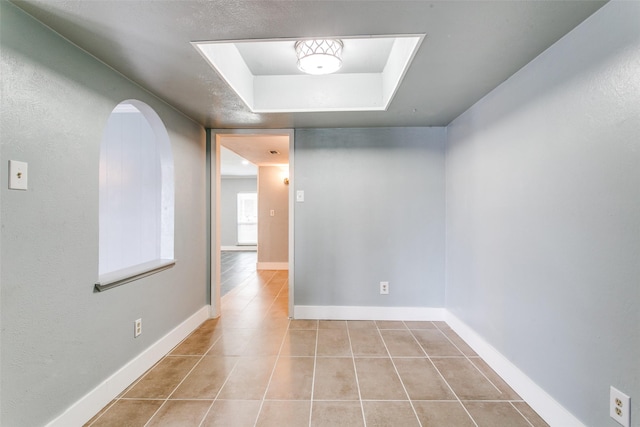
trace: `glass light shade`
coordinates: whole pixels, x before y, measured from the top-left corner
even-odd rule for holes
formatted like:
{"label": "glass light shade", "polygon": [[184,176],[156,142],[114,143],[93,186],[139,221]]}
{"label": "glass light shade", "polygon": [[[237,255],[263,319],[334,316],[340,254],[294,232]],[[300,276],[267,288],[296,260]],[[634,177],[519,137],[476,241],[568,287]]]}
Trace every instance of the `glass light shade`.
{"label": "glass light shade", "polygon": [[298,58],[297,65],[300,70],[308,74],[319,75],[334,73],[340,69],[342,65],[342,61],[341,57],[343,46],[342,41],[337,39],[313,39],[309,40],[303,40],[296,42],[295,47],[297,58]]}

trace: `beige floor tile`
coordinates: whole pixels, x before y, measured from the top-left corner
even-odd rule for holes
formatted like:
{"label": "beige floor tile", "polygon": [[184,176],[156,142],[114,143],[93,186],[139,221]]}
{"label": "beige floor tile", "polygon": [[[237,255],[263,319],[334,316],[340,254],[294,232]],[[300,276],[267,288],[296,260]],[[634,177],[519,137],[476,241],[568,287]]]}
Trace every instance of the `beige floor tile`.
{"label": "beige floor tile", "polygon": [[164,402],[163,400],[119,400],[112,406],[99,418],[90,427],[143,427]]}
{"label": "beige floor tile", "polygon": [[349,320],[351,321],[347,321],[347,325],[348,329],[352,330],[353,329],[376,329],[377,327],[375,321],[369,320]]}
{"label": "beige floor tile", "polygon": [[485,361],[479,358],[472,358],[471,361],[498,389],[502,392],[500,399],[503,400],[521,400],[521,398],[499,375],[492,369],[488,365]]}
{"label": "beige floor tile", "polygon": [[294,329],[318,329],[318,321],[316,320],[291,320],[289,327],[289,329],[293,330]]}
{"label": "beige floor tile", "polygon": [[318,357],[330,356],[339,357],[344,357],[351,356],[351,350],[348,333],[346,328],[342,329],[324,329],[320,328],[318,331],[317,354]]}
{"label": "beige floor tile", "polygon": [[377,329],[354,329],[349,331],[349,336],[354,356],[375,356],[388,357],[387,350]]}
{"label": "beige floor tile", "polygon": [[235,357],[218,357],[204,356],[200,362],[185,379],[170,397],[172,399],[214,399],[222,386],[232,371],[239,358]]}
{"label": "beige floor tile", "polygon": [[[474,423],[461,404],[457,401],[448,402],[426,401],[413,401],[414,408],[423,427],[475,427]],[[493,426],[498,427],[499,425]]]}
{"label": "beige floor tile", "polygon": [[535,427],[550,427],[527,403],[523,402],[511,402],[514,407],[522,414],[523,414],[528,421]]}
{"label": "beige floor tile", "polygon": [[361,398],[364,400],[407,400],[408,398],[402,386],[402,384],[389,358],[356,358],[355,360],[358,382],[360,389]]}
{"label": "beige floor tile", "polygon": [[266,390],[270,377],[276,361],[276,357],[270,356],[264,356],[260,357],[243,357],[238,360],[238,363],[220,392],[219,399],[240,399],[255,400],[262,399]]}
{"label": "beige floor tile", "polygon": [[407,329],[405,322],[399,321],[375,321],[376,325],[379,329]]}
{"label": "beige floor tile", "polygon": [[502,393],[495,387],[476,369],[474,365],[465,358],[432,358],[432,361],[459,398],[471,400],[495,400],[502,398]]}
{"label": "beige floor tile", "polygon": [[280,357],[277,362],[267,391],[266,399],[279,400],[310,400],[311,396],[314,372],[314,358],[310,357]]}
{"label": "beige floor tile", "polygon": [[447,384],[442,378],[429,359],[425,358],[395,358],[394,362],[397,370],[411,400],[456,400],[455,396]]}
{"label": "beige floor tile", "polygon": [[436,327],[434,323],[430,321],[404,321],[405,325],[410,329],[436,329]]}
{"label": "beige floor tile", "polygon": [[170,400],[165,403],[145,427],[199,427],[213,401],[201,400]]}
{"label": "beige floor tile", "polygon": [[233,331],[229,330],[226,330],[219,339],[206,354],[208,356],[241,356],[244,350],[252,336],[257,330],[253,329],[242,329]]}
{"label": "beige floor tile", "polygon": [[311,401],[265,401],[263,405],[255,427],[266,427],[305,426],[309,424]]}
{"label": "beige floor tile", "polygon": [[367,427],[405,427],[420,426],[419,422],[409,402],[387,401],[364,401],[362,403]]}
{"label": "beige floor tile", "polygon": [[423,330],[414,330],[412,331],[416,339],[430,357],[447,356],[463,356],[460,350],[456,348],[440,330],[436,329],[425,329]]}
{"label": "beige floor tile", "polygon": [[243,356],[275,356],[279,354],[286,331],[286,329],[279,329],[258,330],[250,339],[243,351]]}
{"label": "beige floor tile", "polygon": [[217,320],[215,319],[206,322],[186,338],[186,339],[170,352],[171,355],[202,355],[206,353],[222,334],[222,328]]}
{"label": "beige floor tile", "polygon": [[338,320],[320,320],[318,324],[318,328],[321,329],[346,329],[347,325],[346,321]]}
{"label": "beige floor tile", "polygon": [[168,397],[187,375],[200,359],[199,357],[187,356],[167,356],[149,371],[141,380],[125,393],[123,397],[128,398],[143,398],[160,399]]}
{"label": "beige floor tile", "polygon": [[409,330],[405,329],[403,330],[380,330],[380,334],[381,334],[389,352],[392,357],[426,357],[426,355],[422,348],[417,342]]}
{"label": "beige floor tile", "polygon": [[449,328],[443,328],[441,330],[443,334],[447,336],[449,339],[464,355],[472,357],[473,356],[477,356],[477,353],[452,330]]}
{"label": "beige floor tile", "polygon": [[493,427],[498,426],[521,427],[531,427],[525,418],[508,402],[491,402],[469,401],[463,401],[463,404],[479,427]]}
{"label": "beige floor tile", "polygon": [[261,404],[260,400],[216,400],[204,421],[201,427],[254,427]]}
{"label": "beige floor tile", "polygon": [[358,391],[353,363],[353,359],[349,358],[317,358],[316,363],[314,390],[313,396],[314,400],[358,400],[359,396]]}
{"label": "beige floor tile", "polygon": [[364,425],[362,410],[360,402],[356,401],[314,401],[312,406],[311,427],[359,427]]}
{"label": "beige floor tile", "polygon": [[290,329],[285,336],[285,340],[280,353],[281,356],[314,356],[316,349],[317,330],[293,329],[295,330]]}

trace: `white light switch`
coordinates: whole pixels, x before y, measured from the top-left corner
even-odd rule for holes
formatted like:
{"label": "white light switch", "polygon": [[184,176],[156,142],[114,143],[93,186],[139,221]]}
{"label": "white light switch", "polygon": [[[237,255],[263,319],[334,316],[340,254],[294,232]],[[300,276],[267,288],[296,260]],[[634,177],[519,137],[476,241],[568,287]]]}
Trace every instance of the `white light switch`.
{"label": "white light switch", "polygon": [[296,201],[299,202],[304,202],[304,191],[302,190],[297,190],[296,193]]}
{"label": "white light switch", "polygon": [[270,210],[270,216],[273,217],[275,216],[275,210],[271,209],[273,210]]}
{"label": "white light switch", "polygon": [[18,161],[10,160],[9,163],[9,189],[18,190],[27,190],[27,163]]}

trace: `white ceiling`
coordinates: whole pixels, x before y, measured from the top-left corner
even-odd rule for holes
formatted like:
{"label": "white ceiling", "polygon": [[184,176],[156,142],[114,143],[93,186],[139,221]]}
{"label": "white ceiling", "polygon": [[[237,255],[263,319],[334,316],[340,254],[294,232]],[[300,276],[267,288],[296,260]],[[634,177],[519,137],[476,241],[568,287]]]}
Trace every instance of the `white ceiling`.
{"label": "white ceiling", "polygon": [[[289,161],[289,135],[273,135],[230,134],[226,135],[219,135],[219,139],[221,146],[221,176],[253,176],[257,175],[257,170],[256,166],[281,166],[288,165]],[[250,165],[242,165],[242,159],[250,161]],[[278,152],[274,155],[272,151]]]}
{"label": "white ceiling", "polygon": [[[602,6],[605,1],[521,1],[364,1],[186,0],[164,1],[138,0],[122,1],[100,0],[13,0],[17,5],[77,45],[155,94],[204,126],[214,128],[289,128],[322,127],[421,126],[442,126],[446,125]],[[267,39],[376,35],[383,34],[427,34],[387,111],[310,113],[252,113],[226,83],[191,46],[192,41]]]}

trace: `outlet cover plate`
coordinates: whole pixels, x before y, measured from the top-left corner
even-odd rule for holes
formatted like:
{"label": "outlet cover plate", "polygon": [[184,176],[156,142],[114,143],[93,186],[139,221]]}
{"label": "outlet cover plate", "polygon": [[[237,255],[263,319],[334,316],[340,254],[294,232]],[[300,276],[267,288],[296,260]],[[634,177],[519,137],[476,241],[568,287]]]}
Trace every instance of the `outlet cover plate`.
{"label": "outlet cover plate", "polygon": [[630,397],[613,387],[610,387],[610,415],[614,420],[620,424],[625,427],[630,427]]}

